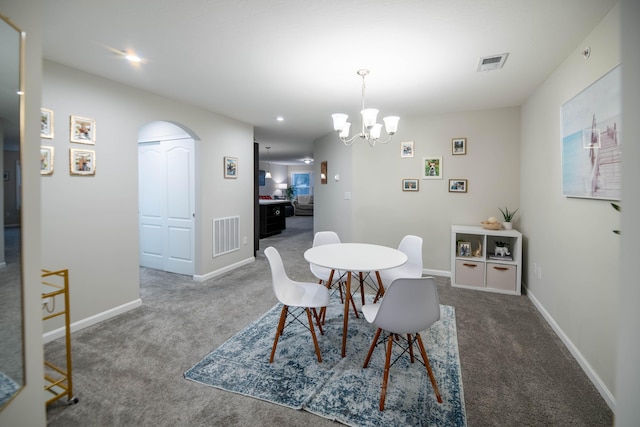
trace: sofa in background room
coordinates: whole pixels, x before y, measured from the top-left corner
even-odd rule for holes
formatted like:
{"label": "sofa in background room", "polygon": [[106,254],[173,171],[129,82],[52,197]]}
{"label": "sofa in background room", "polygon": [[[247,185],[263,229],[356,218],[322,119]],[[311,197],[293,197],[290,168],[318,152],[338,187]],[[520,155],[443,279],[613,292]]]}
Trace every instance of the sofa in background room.
{"label": "sofa in background room", "polygon": [[312,216],[313,214],[314,205],[313,196],[307,195],[298,195],[292,203],[294,207],[294,211],[296,216]]}

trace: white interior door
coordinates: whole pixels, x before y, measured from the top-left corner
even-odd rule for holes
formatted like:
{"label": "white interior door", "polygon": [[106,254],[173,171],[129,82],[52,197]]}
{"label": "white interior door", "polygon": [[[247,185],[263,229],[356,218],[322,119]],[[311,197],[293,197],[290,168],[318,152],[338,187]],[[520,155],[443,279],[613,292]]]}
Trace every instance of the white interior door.
{"label": "white interior door", "polygon": [[176,273],[190,275],[194,275],[194,218],[195,212],[194,189],[194,139],[177,139],[179,140],[159,141],[139,144],[138,154],[139,158],[139,218],[140,240],[140,264],[145,267],[154,268]]}

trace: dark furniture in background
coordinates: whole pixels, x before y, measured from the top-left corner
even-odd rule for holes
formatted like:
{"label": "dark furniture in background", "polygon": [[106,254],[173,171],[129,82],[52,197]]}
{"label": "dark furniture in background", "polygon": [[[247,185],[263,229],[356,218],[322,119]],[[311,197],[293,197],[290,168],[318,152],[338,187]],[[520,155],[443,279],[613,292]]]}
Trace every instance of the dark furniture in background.
{"label": "dark furniture in background", "polygon": [[281,233],[282,230],[286,229],[286,219],[285,215],[286,209],[286,205],[290,205],[288,201],[270,200],[259,200],[260,214],[260,238],[268,237],[277,234]]}

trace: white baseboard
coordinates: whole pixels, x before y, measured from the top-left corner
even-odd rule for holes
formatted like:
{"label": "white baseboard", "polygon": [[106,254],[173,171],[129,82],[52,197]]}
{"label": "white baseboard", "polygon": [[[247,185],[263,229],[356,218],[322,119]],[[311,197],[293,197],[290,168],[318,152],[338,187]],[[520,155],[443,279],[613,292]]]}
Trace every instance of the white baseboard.
{"label": "white baseboard", "polygon": [[578,349],[542,305],[528,288],[526,294],[554,331],[565,345],[594,385],[614,414],[616,409],[616,402],[614,397]]}
{"label": "white baseboard", "polygon": [[[78,321],[71,324],[70,327],[72,333],[83,329],[134,309],[142,305],[142,300],[139,298],[130,302]],[[43,341],[45,344],[59,338],[64,337],[65,333],[65,327],[59,328],[43,334]]]}
{"label": "white baseboard", "polygon": [[194,275],[193,280],[197,282],[203,282],[207,280],[221,275],[228,272],[236,269],[243,266],[251,263],[255,261],[255,257],[251,257],[236,263],[232,264],[221,269],[210,272],[204,275]]}
{"label": "white baseboard", "polygon": [[451,272],[449,271],[445,271],[429,269],[423,269],[423,276],[432,276],[447,277],[451,278]]}

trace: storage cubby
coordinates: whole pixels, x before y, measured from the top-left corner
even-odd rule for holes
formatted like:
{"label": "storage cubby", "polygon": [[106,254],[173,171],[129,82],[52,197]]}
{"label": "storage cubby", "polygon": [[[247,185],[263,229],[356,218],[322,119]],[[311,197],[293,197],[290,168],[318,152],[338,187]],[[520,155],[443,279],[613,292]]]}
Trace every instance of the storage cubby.
{"label": "storage cubby", "polygon": [[511,294],[521,294],[521,286],[522,234],[516,230],[490,230],[477,226],[453,225],[451,231],[451,264],[452,286],[457,287]]}

